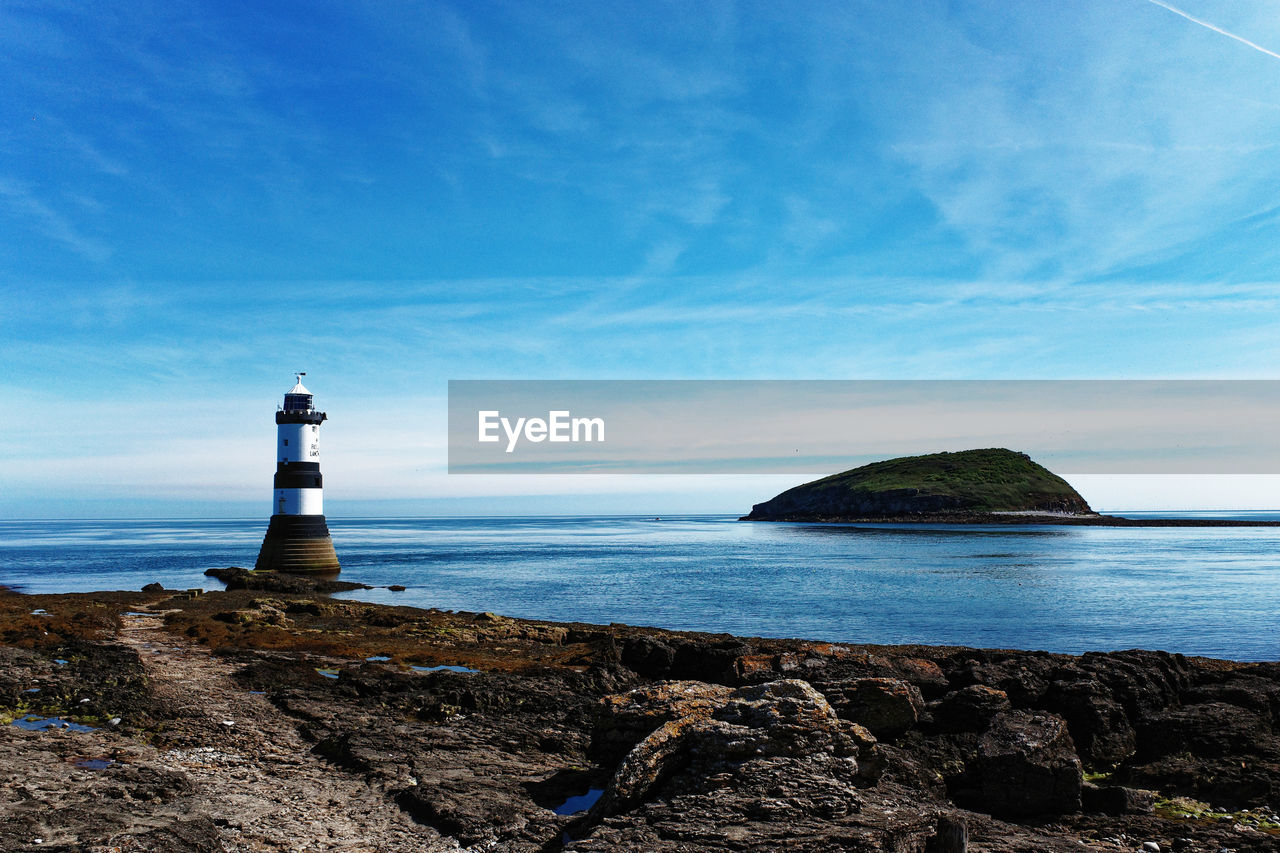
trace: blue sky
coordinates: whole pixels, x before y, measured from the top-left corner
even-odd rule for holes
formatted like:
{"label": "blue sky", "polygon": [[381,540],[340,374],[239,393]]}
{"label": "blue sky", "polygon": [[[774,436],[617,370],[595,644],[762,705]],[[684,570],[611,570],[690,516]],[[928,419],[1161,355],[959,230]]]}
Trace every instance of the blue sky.
{"label": "blue sky", "polygon": [[301,368],[332,418],[323,435],[330,512],[686,508],[741,509],[773,484],[709,479],[505,480],[444,475],[444,393],[448,378],[1275,378],[1280,349],[1280,197],[1280,3],[1131,0],[1012,3],[165,3],[89,4],[43,0],[0,10],[0,515],[253,513],[266,506],[274,442],[271,410]]}

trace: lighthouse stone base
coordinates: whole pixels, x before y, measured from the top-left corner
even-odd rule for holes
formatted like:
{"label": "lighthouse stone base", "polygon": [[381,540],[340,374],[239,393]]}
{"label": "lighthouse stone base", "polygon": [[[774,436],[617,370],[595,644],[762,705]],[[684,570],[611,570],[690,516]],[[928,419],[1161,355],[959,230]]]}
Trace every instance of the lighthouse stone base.
{"label": "lighthouse stone base", "polygon": [[340,567],[324,515],[278,515],[272,515],[254,570],[269,570],[299,574],[337,576]]}

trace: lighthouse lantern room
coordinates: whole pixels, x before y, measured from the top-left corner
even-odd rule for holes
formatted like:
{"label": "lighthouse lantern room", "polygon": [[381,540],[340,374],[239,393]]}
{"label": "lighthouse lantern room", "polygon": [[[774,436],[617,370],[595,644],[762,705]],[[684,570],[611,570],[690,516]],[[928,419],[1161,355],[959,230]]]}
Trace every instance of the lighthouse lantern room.
{"label": "lighthouse lantern room", "polygon": [[323,512],[322,479],[319,462],[319,425],[327,419],[326,413],[315,410],[312,395],[302,384],[303,372],[299,372],[296,385],[285,394],[283,404],[276,412],[277,436],[277,466],[274,479],[273,512],[256,564],[255,569],[299,573],[337,575],[339,565]]}

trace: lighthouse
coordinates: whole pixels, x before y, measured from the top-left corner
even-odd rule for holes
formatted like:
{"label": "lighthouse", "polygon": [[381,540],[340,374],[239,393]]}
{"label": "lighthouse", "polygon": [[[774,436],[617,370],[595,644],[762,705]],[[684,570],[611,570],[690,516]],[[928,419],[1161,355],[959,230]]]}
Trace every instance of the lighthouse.
{"label": "lighthouse", "polygon": [[283,404],[275,414],[277,429],[277,466],[274,478],[273,513],[254,569],[298,573],[337,575],[339,565],[323,512],[322,477],[320,472],[318,434],[320,424],[327,419],[326,413],[315,410],[312,394],[302,384],[303,373],[297,373],[297,384],[285,394]]}

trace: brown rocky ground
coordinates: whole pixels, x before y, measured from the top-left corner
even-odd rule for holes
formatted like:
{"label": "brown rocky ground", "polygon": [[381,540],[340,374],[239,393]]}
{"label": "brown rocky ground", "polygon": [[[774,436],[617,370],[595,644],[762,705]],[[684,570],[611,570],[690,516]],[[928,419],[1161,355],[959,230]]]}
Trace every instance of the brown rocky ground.
{"label": "brown rocky ground", "polygon": [[0,850],[217,851],[256,850],[731,851],[1027,851],[1130,850],[1247,851],[1280,849],[1280,664],[1238,664],[1138,651],[1079,656],[937,647],[871,647],[522,620],[331,600],[305,583],[233,573],[224,576],[236,589],[191,598],[168,591],[52,596],[0,595],[0,723],[52,718],[80,725],[36,730],[0,725]]}

